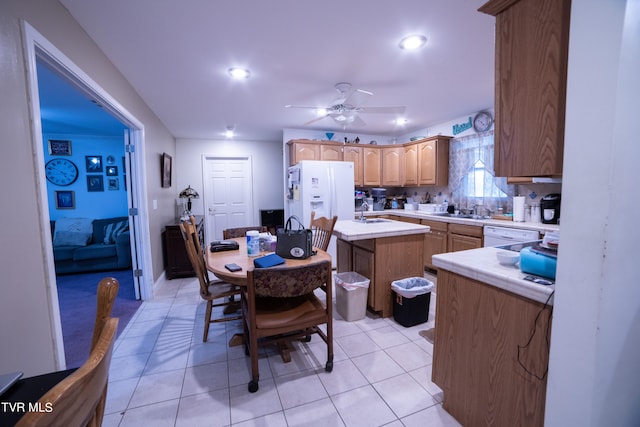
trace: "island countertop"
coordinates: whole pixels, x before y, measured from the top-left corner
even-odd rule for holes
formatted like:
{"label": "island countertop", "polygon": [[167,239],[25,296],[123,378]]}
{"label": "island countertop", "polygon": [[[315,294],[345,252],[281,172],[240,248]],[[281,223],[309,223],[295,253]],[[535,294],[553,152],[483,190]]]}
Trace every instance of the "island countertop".
{"label": "island countertop", "polygon": [[394,237],[402,235],[423,234],[430,232],[430,227],[418,224],[386,219],[377,222],[362,222],[354,220],[338,220],[334,226],[333,233],[337,238],[348,241],[382,238],[387,237]]}
{"label": "island countertop", "polygon": [[433,255],[432,259],[435,266],[460,275],[513,293],[520,296],[542,303],[548,302],[549,305],[553,305],[553,298],[549,299],[549,297],[555,289],[555,285],[541,285],[523,279],[527,275],[521,271],[518,264],[514,266],[505,266],[500,264],[497,259],[496,252],[506,250],[493,247],[486,247],[476,249]]}

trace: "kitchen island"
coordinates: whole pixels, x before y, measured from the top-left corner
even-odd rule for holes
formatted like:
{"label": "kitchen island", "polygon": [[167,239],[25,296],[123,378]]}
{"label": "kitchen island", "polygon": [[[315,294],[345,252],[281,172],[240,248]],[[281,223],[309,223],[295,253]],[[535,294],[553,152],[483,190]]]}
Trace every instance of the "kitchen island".
{"label": "kitchen island", "polygon": [[333,233],[337,238],[337,272],[354,271],[370,279],[367,302],[369,309],[378,313],[383,317],[390,317],[393,313],[393,304],[391,288],[392,281],[410,277],[423,277],[424,273],[423,258],[424,234],[429,232],[431,228],[422,225],[385,219],[376,219],[367,221],[349,220],[340,220],[336,222]]}
{"label": "kitchen island", "polygon": [[504,249],[489,247],[477,249],[434,255],[433,262],[438,268],[435,332],[432,377],[432,381],[443,390],[443,407],[464,426],[497,425],[522,426],[543,426],[544,414],[551,320],[554,285],[546,286],[524,280],[525,274],[520,271],[518,266],[503,266],[498,263],[496,252]]}

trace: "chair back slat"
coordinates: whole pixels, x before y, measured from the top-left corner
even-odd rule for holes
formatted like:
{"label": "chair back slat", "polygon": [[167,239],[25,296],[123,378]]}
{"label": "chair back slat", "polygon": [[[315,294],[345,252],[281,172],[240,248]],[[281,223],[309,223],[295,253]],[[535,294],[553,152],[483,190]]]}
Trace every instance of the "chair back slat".
{"label": "chair back slat", "polygon": [[327,251],[334,227],[338,217],[336,216],[330,219],[325,217],[315,218],[315,211],[311,211],[311,219],[310,228],[313,233],[313,246],[324,251]]}
{"label": "chair back slat", "polygon": [[209,296],[209,285],[210,283],[205,261],[203,250],[199,242],[199,239],[196,228],[192,221],[188,220],[189,221],[182,221],[180,225],[186,251],[200,285],[200,290],[201,296],[205,298]]}

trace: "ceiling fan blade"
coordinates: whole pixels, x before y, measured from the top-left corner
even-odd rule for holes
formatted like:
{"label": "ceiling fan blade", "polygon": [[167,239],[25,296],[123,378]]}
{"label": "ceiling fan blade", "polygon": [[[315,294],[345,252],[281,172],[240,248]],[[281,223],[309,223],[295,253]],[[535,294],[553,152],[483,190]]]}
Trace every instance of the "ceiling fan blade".
{"label": "ceiling fan blade", "polygon": [[350,125],[357,126],[366,126],[366,122],[363,119],[356,115],[352,124]]}
{"label": "ceiling fan blade", "polygon": [[325,107],[311,106],[307,106],[289,105],[285,105],[285,108],[295,108],[312,109],[318,109],[327,108]]}
{"label": "ceiling fan blade", "polygon": [[372,96],[373,94],[373,92],[368,91],[360,89],[356,89],[356,91],[367,95]]}
{"label": "ceiling fan blade", "polygon": [[361,107],[358,112],[367,113],[380,113],[397,114],[401,114],[405,112],[406,108],[405,106],[392,106],[388,107]]}
{"label": "ceiling fan blade", "polygon": [[318,117],[317,117],[303,124],[303,126],[306,126],[319,121],[329,116],[327,115],[323,115]]}

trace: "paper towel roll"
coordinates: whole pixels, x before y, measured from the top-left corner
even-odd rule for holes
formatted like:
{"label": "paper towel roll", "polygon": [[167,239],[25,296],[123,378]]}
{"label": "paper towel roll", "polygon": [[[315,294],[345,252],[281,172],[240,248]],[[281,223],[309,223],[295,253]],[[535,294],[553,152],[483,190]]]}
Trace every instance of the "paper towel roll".
{"label": "paper towel roll", "polygon": [[515,196],[513,199],[513,221],[516,222],[524,222],[524,211],[525,197],[523,196]]}

